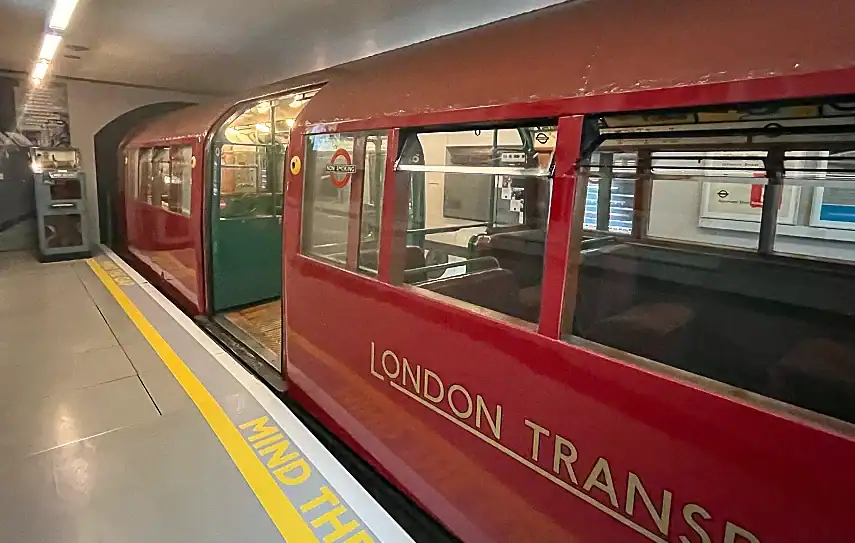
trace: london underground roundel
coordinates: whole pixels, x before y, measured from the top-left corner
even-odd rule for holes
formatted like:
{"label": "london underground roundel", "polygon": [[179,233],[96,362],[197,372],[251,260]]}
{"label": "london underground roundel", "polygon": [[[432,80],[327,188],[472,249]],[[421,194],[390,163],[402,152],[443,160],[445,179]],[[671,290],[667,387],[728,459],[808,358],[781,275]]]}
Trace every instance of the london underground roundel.
{"label": "london underground roundel", "polygon": [[349,183],[355,170],[350,154],[344,148],[338,148],[332,156],[329,163],[325,168],[330,177],[332,184],[338,188],[343,188]]}

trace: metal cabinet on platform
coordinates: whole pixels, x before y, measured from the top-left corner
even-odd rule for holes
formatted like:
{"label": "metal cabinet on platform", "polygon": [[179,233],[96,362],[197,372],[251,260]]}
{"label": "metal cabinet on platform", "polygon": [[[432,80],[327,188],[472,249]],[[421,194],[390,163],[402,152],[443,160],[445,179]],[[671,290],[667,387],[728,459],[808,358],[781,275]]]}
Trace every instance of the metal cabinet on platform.
{"label": "metal cabinet on platform", "polygon": [[90,247],[88,217],[86,206],[85,177],[80,168],[78,150],[69,148],[56,149],[44,148],[32,149],[36,208],[38,223],[39,253],[42,261],[52,261],[86,257],[90,256]]}

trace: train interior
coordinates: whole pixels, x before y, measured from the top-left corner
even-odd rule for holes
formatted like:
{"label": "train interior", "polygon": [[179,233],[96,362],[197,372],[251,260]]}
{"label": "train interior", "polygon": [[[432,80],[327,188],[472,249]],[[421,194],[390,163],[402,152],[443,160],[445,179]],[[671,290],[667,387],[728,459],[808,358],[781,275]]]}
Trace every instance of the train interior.
{"label": "train interior", "polygon": [[409,176],[411,189],[419,206],[411,205],[411,219],[408,231],[403,281],[407,284],[515,317],[523,321],[536,322],[540,304],[543,252],[547,221],[550,184],[550,164],[557,134],[555,125],[530,127],[422,133],[411,135],[404,147],[399,174]]}
{"label": "train interior", "polygon": [[[576,294],[565,306],[563,326],[565,340],[633,363],[656,364],[691,380],[698,377],[759,394],[813,412],[855,423],[855,370],[849,362],[855,358],[855,279],[851,265],[855,258],[855,112],[851,102],[780,104],[588,118],[583,136],[568,279]],[[403,283],[463,302],[466,307],[532,328],[538,322],[551,182],[549,174],[555,127],[524,128],[411,135],[409,155],[424,157],[424,163],[409,164],[406,146],[397,173],[409,176],[413,187],[424,181],[424,210],[409,213],[424,216],[425,226],[409,230]]]}
{"label": "train interior", "polygon": [[210,261],[213,279],[210,286],[214,321],[255,354],[277,369],[281,369],[281,313],[283,190],[284,158],[287,153],[290,131],[298,115],[315,92],[304,92],[258,101],[245,105],[223,124],[213,139],[213,190],[209,221],[211,234]]}

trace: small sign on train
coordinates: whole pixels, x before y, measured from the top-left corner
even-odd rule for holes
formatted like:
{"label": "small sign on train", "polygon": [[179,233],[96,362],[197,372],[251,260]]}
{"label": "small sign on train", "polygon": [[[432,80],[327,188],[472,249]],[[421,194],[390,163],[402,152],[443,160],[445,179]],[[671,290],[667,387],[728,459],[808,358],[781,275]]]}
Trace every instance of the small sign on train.
{"label": "small sign on train", "polygon": [[333,185],[338,188],[344,188],[350,181],[355,170],[350,154],[344,148],[338,148],[332,156],[330,162],[326,167],[326,171],[329,175]]}

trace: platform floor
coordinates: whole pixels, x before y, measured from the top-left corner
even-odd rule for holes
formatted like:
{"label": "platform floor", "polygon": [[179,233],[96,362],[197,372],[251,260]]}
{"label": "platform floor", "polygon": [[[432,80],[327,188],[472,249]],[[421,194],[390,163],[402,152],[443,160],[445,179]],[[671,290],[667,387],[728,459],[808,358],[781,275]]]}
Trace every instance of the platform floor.
{"label": "platform floor", "polygon": [[114,255],[104,254],[88,261],[41,265],[27,253],[0,253],[0,541],[5,543],[242,542],[390,541],[404,543],[412,540],[288,410],[285,405]]}

